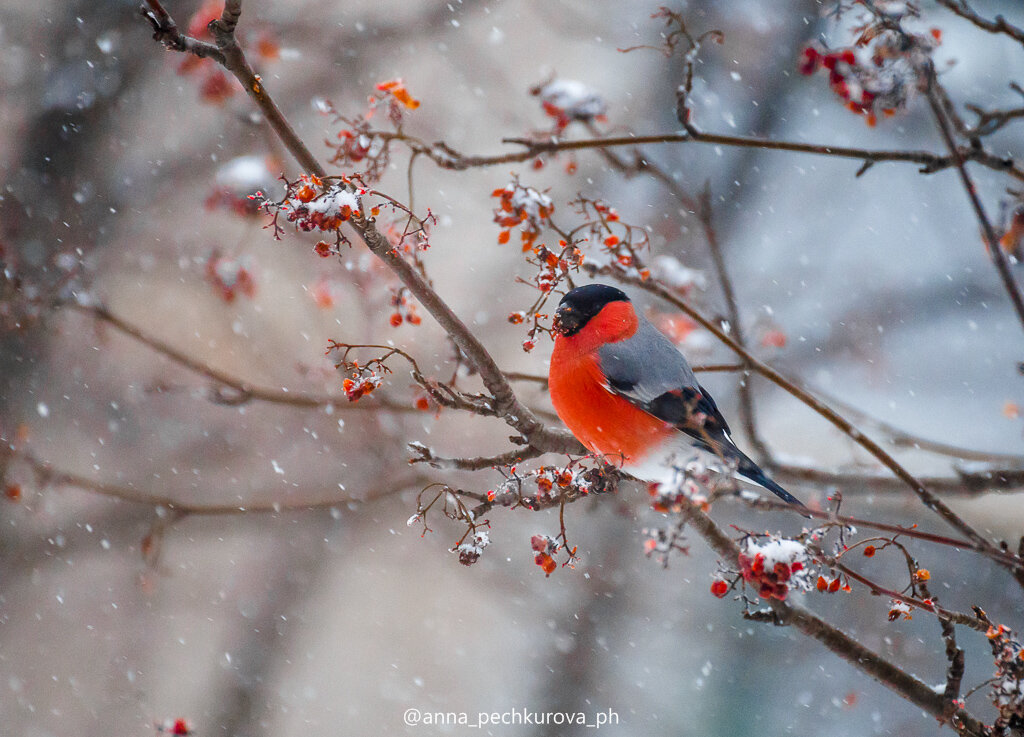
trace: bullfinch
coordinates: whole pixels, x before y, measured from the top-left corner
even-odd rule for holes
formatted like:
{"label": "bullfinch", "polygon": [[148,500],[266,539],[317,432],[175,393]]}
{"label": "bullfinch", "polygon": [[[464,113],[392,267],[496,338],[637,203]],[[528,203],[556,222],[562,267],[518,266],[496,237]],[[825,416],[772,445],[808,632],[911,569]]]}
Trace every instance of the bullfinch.
{"label": "bullfinch", "polygon": [[804,505],[770,478],[732,442],[728,425],[710,395],[698,382],[690,366],[674,344],[637,311],[624,291],[601,283],[574,288],[561,299],[554,321],[555,343],[549,371],[550,396],[558,416],[586,448],[634,476],[647,481],[667,481],[673,477],[672,466],[684,463],[694,447],[736,463],[738,474],[796,506]]}

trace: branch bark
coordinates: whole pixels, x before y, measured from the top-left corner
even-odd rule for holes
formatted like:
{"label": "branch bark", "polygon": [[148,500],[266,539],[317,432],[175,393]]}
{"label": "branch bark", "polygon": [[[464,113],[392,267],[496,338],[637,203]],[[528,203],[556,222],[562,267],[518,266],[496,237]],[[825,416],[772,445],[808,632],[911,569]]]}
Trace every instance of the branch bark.
{"label": "branch bark", "polygon": [[[950,724],[962,734],[974,737],[985,737],[987,733],[983,724],[961,707],[949,714],[945,695],[936,691],[919,679],[911,675],[800,605],[772,599],[771,606],[777,624],[793,626],[803,634],[817,641],[841,658],[936,718]],[[712,519],[695,505],[688,502],[682,507],[682,514],[693,529],[697,531],[717,554],[730,564],[736,563],[740,552],[739,548]]]}

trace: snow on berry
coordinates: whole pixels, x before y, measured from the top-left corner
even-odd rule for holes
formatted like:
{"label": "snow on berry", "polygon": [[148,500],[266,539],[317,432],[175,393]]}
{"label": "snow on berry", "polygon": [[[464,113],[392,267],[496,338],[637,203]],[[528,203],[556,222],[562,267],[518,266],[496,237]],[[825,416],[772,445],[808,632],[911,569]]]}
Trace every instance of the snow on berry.
{"label": "snow on berry", "polygon": [[321,185],[319,178],[308,178],[303,176],[297,186],[291,188],[288,197],[279,209],[287,214],[287,220],[294,223],[299,230],[308,232],[319,229],[321,231],[337,231],[343,223],[360,214],[360,203],[358,197],[344,184],[333,184],[321,192],[317,192]]}
{"label": "snow on berry", "polygon": [[934,36],[906,34],[877,26],[869,26],[857,41],[856,48],[824,49],[814,45],[805,48],[799,57],[798,68],[803,75],[810,75],[821,69],[828,77],[829,87],[845,104],[848,110],[865,116],[868,126],[875,126],[878,112],[889,115],[906,108],[910,100],[922,86],[922,69],[931,50],[938,42]]}
{"label": "snow on berry", "polygon": [[[523,252],[529,251],[554,209],[551,198],[535,189],[520,184],[517,177],[504,187],[493,191],[491,196],[499,198],[499,205],[494,212],[494,222],[506,229],[518,226],[522,229]],[[499,242],[507,242],[508,238],[503,232],[499,237]]]}
{"label": "snow on berry", "polygon": [[666,514],[678,513],[689,504],[694,504],[703,508],[707,508],[708,500],[704,491],[695,479],[686,474],[676,474],[676,478],[666,483],[656,482],[648,484],[648,492],[651,498],[651,506],[655,511]]}
{"label": "snow on berry", "polygon": [[890,600],[890,606],[887,617],[889,621],[894,621],[901,618],[908,620],[912,619],[912,607],[904,602],[894,599]]}
{"label": "snow on berry", "polygon": [[[469,535],[460,543],[454,547],[449,551],[457,554],[461,564],[468,566],[472,565],[477,562],[484,548],[490,544],[489,534],[485,531],[481,530],[476,530]],[[414,521],[410,518],[410,524]]]}
{"label": "snow on berry", "polygon": [[553,556],[557,552],[560,547],[559,543],[552,537],[538,534],[531,537],[531,546],[536,554],[534,559],[536,564],[541,567],[547,576],[550,576],[557,566]]}
{"label": "snow on berry", "polygon": [[194,733],[191,726],[186,719],[180,718],[166,720],[162,723],[156,725],[157,731],[164,734],[178,736],[186,736]]}
{"label": "snow on berry", "polygon": [[371,373],[344,379],[343,384],[343,389],[349,401],[353,402],[357,401],[364,396],[368,395],[382,384],[382,379],[374,373]]}
{"label": "snow on berry", "polygon": [[986,634],[990,642],[996,667],[990,694],[992,702],[1000,712],[994,726],[1002,730],[1007,726],[1024,722],[1024,647],[1018,639],[1013,636],[1013,632],[1003,625],[990,627]]}
{"label": "snow on berry", "polygon": [[785,600],[791,586],[807,589],[805,561],[809,558],[806,548],[800,541],[782,538],[771,538],[760,544],[753,538],[747,538],[745,550],[740,553],[738,560],[744,581],[758,587],[759,597],[767,599]]}
{"label": "snow on berry", "polygon": [[603,120],[607,109],[607,104],[597,91],[579,81],[566,79],[556,79],[532,89],[531,93],[539,98],[545,113],[556,120],[556,125],[559,130],[564,129],[572,121],[590,122],[596,120]]}
{"label": "snow on berry", "polygon": [[233,257],[222,256],[214,251],[207,260],[205,270],[207,279],[215,288],[224,301],[230,303],[240,294],[251,298],[255,295],[256,287],[252,260],[249,256]]}

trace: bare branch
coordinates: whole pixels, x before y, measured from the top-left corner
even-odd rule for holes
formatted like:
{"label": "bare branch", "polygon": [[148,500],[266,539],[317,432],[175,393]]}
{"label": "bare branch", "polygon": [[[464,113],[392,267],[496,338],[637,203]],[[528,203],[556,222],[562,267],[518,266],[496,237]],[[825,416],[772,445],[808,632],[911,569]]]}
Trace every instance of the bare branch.
{"label": "bare branch", "polygon": [[307,500],[290,499],[269,501],[257,501],[228,504],[206,504],[187,501],[175,496],[153,494],[134,487],[95,480],[59,469],[25,451],[15,450],[3,443],[0,447],[0,460],[17,459],[27,464],[36,475],[41,485],[71,487],[108,498],[169,510],[181,517],[193,515],[234,515],[258,513],[275,513],[330,508],[351,502],[366,501],[402,491],[421,482],[422,476],[415,474],[394,482],[388,482],[388,491],[366,497],[340,496],[327,496],[321,499]]}
{"label": "bare branch", "polygon": [[[959,496],[973,496],[993,491],[1019,491],[1024,488],[1024,467],[1011,468],[992,467],[977,469],[955,469],[959,475],[951,477],[923,477],[917,480],[929,489]],[[906,486],[905,480],[873,473],[832,471],[809,467],[782,464],[775,466],[774,470],[777,475],[794,481],[826,486],[834,486],[849,489],[869,489],[875,491],[896,491]]]}
{"label": "bare branch", "polygon": [[141,14],[153,26],[153,38],[161,43],[169,50],[191,54],[201,58],[209,58],[221,64],[226,62],[223,54],[216,45],[203,42],[180,33],[174,21],[158,0],[147,0],[140,10]]}
{"label": "bare branch", "polygon": [[1012,274],[994,228],[986,213],[974,183],[965,164],[965,158],[955,142],[946,114],[937,94],[934,68],[929,61],[925,72],[928,80],[927,97],[940,132],[953,160],[954,165],[979,223],[989,252],[1022,326],[1024,328],[1024,297]]}
{"label": "bare branch", "polygon": [[[172,346],[129,323],[102,305],[88,306],[76,303],[67,303],[67,307],[90,317],[147,346],[185,369],[209,379],[219,385],[213,398],[219,403],[237,405],[256,400],[281,405],[303,408],[327,408],[357,410],[385,409],[401,412],[415,412],[419,411],[409,403],[378,396],[359,402],[351,402],[345,395],[319,394],[273,388],[254,384],[210,365]],[[234,394],[223,393],[223,387],[230,389]]]}
{"label": "bare branch", "polygon": [[410,463],[426,463],[432,467],[440,469],[477,470],[508,466],[529,459],[543,455],[544,451],[531,447],[521,447],[498,455],[464,458],[455,458],[441,457],[434,454],[433,450],[419,443],[410,443],[409,448],[418,456],[410,460]]}
{"label": "bare branch", "polygon": [[1004,34],[1024,45],[1024,30],[1006,22],[1003,16],[997,15],[993,20],[989,20],[978,14],[970,7],[966,0],[937,0],[938,3],[985,31],[996,34]]}

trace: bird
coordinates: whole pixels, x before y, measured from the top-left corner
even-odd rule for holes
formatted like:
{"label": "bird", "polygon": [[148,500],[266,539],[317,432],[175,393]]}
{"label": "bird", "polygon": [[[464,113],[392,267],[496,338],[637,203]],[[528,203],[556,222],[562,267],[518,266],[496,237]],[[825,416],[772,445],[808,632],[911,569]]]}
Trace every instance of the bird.
{"label": "bird", "polygon": [[701,386],[689,364],[675,344],[635,309],[629,297],[616,287],[597,283],[571,289],[560,301],[553,320],[554,346],[549,368],[549,392],[555,411],[574,436],[591,452],[641,480],[666,482],[674,476],[673,465],[679,465],[694,447],[735,463],[738,475],[766,489],[797,508],[805,508],[801,502],[773,480],[734,444],[727,422],[709,393]]}

